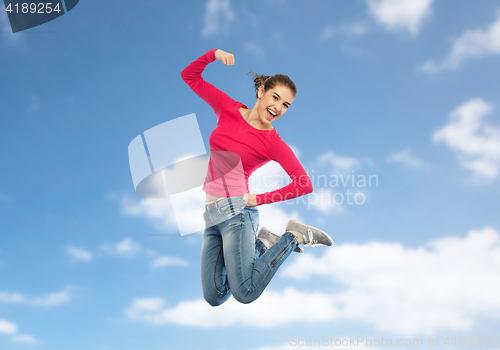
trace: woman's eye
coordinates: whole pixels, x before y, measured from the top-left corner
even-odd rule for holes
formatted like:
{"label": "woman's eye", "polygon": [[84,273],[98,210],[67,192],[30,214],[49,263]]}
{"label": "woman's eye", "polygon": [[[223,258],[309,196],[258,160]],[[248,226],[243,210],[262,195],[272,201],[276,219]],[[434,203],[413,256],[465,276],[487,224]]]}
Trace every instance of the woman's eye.
{"label": "woman's eye", "polygon": [[273,96],[275,100],[277,100],[279,99],[275,96]]}

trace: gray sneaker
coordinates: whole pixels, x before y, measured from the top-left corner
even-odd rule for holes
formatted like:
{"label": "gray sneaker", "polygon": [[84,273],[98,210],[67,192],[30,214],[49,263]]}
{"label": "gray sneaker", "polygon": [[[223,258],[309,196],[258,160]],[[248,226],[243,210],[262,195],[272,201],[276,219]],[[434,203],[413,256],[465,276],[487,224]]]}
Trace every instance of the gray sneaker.
{"label": "gray sneaker", "polygon": [[323,231],[308,225],[303,224],[295,220],[290,220],[287,225],[286,231],[290,231],[290,230],[299,232],[303,235],[305,247],[326,246],[332,246],[333,242],[332,238],[328,234]]}
{"label": "gray sneaker", "polygon": [[[259,231],[257,237],[258,238],[262,238],[266,239],[273,244],[277,241],[278,241],[281,236],[278,235],[273,232],[267,228],[266,227],[262,227]],[[294,251],[299,253],[303,253],[303,248],[299,245],[294,250]]]}

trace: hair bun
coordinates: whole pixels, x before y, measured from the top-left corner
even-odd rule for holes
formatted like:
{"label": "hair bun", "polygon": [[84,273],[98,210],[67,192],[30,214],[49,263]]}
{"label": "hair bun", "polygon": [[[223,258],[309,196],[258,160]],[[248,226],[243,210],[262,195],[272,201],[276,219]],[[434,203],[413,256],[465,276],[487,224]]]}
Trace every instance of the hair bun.
{"label": "hair bun", "polygon": [[288,76],[280,74],[276,74],[272,76],[263,75],[259,75],[251,70],[247,75],[253,75],[253,80],[254,86],[256,93],[256,97],[258,97],[258,91],[260,86],[264,85],[264,90],[267,90],[276,86],[277,85],[282,85],[287,87],[291,90],[295,97],[297,93],[297,90],[295,85],[291,79]]}

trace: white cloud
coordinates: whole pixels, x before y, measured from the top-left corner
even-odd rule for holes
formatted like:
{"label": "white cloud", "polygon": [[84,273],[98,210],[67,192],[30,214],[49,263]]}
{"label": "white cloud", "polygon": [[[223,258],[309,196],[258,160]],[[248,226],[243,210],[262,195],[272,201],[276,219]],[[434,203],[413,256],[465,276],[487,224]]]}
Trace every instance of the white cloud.
{"label": "white cloud", "polygon": [[235,19],[235,15],[231,8],[230,0],[208,0],[206,6],[206,11],[204,20],[205,24],[201,34],[204,36],[209,36],[217,33],[221,31],[221,27],[227,31],[229,24]]}
{"label": "white cloud", "polygon": [[66,247],[66,252],[70,258],[71,262],[76,262],[80,261],[87,262],[91,261],[93,258],[93,254],[85,249],[71,246],[67,246],[69,247]]}
{"label": "white cloud", "polygon": [[38,343],[38,340],[33,337],[34,336],[28,335],[16,334],[18,331],[18,326],[15,324],[5,320],[0,319],[0,334],[6,334],[13,335],[11,339],[12,342],[28,344],[34,344]]}
{"label": "white cloud", "polygon": [[161,256],[154,260],[151,265],[151,268],[160,268],[168,266],[175,266],[186,267],[190,264],[188,262],[180,258],[175,257]]}
{"label": "white cloud", "polygon": [[361,165],[361,161],[357,158],[346,156],[341,156],[337,155],[333,152],[328,152],[318,157],[317,162],[321,164],[325,164],[330,165],[331,173],[341,175],[345,175],[350,174],[353,170],[358,169]]}
{"label": "white cloud", "polygon": [[368,0],[369,10],[370,14],[382,25],[391,30],[406,30],[413,36],[417,35],[421,28],[423,21],[430,16],[432,11],[431,8],[433,0]]}
{"label": "white cloud", "polygon": [[121,241],[115,244],[105,244],[100,247],[100,249],[109,254],[112,255],[130,258],[135,256],[139,254],[142,248],[140,244],[135,242],[130,238],[126,238]]}
{"label": "white cloud", "polygon": [[105,254],[118,257],[127,258],[132,258],[141,255],[152,257],[157,256],[157,252],[151,249],[145,248],[130,238],[125,238],[116,243],[108,243],[100,245],[99,252],[93,253],[85,249],[71,246],[66,247],[66,251],[72,262],[82,261],[87,262],[92,260],[96,257],[101,257]]}
{"label": "white cloud", "polygon": [[272,47],[276,48],[280,48],[283,49],[287,47],[286,43],[285,38],[279,31],[275,31],[270,39]]}
{"label": "white cloud", "polygon": [[165,231],[165,234],[179,235],[181,229],[184,234],[197,232],[204,229],[205,224],[203,218],[203,214],[205,198],[205,193],[199,188],[183,192],[181,196],[175,196],[175,198],[144,198],[137,201],[124,195],[121,200],[121,206],[124,214],[136,217],[143,217],[158,230]]}
{"label": "white cloud", "polygon": [[58,305],[69,302],[73,298],[69,289],[66,289],[61,291],[47,294],[38,297],[30,298],[21,293],[0,292],[0,302],[16,304],[21,304],[37,306],[46,307],[50,307]]}
{"label": "white cloud", "polygon": [[397,151],[390,154],[387,159],[388,162],[399,163],[409,166],[413,168],[418,168],[422,167],[423,163],[422,162],[419,158],[412,154],[412,152],[408,149],[402,149],[404,150]]}
{"label": "white cloud", "polygon": [[25,302],[25,298],[23,294],[21,293],[14,293],[4,292],[0,292],[0,302],[9,303],[20,304],[24,302]]}
{"label": "white cloud", "polygon": [[292,347],[290,343],[285,343],[287,344],[284,344],[276,346],[266,346],[257,348],[251,350],[292,350],[296,348],[305,348],[301,346],[294,346]]}
{"label": "white cloud", "polygon": [[[286,225],[291,218],[299,221],[303,220],[297,210],[293,210],[298,200],[297,198],[291,200],[270,205],[262,205],[258,207],[260,227],[266,227],[272,231],[280,235],[285,232]],[[249,187],[250,193],[258,194],[272,191],[285,186],[291,182],[289,176],[277,162],[271,161],[255,171],[249,179]],[[297,148],[292,148],[296,155],[301,154]]]}
{"label": "white cloud", "polygon": [[433,133],[433,142],[443,142],[451,149],[455,151],[462,166],[471,170],[475,173],[488,178],[495,178],[499,175],[500,159],[500,127],[490,125],[482,119],[487,115],[492,112],[493,106],[481,99],[477,98],[469,101],[461,105],[451,112],[448,124]]}
{"label": "white cloud", "polygon": [[337,212],[343,212],[346,205],[363,204],[366,198],[366,188],[372,184],[370,178],[362,174],[355,173],[362,167],[362,160],[353,157],[336,155],[333,151],[318,156],[312,163],[313,169],[308,173],[313,184],[314,192],[308,196],[308,208],[312,208],[324,214],[331,214]]}
{"label": "white cloud", "polygon": [[40,297],[34,298],[29,303],[35,306],[46,307],[51,307],[69,302],[72,298],[71,292],[67,289],[62,291],[47,294]]}
{"label": "white cloud", "polygon": [[326,41],[336,36],[341,36],[350,38],[353,37],[357,37],[365,35],[368,31],[368,27],[366,23],[360,22],[353,22],[349,23],[345,23],[341,25],[336,25],[332,23],[327,24],[323,29],[320,35],[320,40]]}
{"label": "white cloud", "polygon": [[[309,195],[307,203],[308,207],[316,210],[324,214],[327,214],[344,212],[344,208],[342,205],[346,203],[347,199],[344,193],[327,188],[319,188]],[[352,202],[352,197],[353,196],[349,195],[349,202]]]}
{"label": "white cloud", "polygon": [[15,334],[17,331],[17,325],[13,323],[9,322],[5,320],[0,319],[0,333],[7,334]]}
{"label": "white cloud", "polygon": [[359,350],[369,348],[373,350],[379,349],[379,347],[373,345],[374,338],[370,338],[372,341],[371,346],[362,345],[366,338],[363,335],[363,339],[351,336],[339,337],[327,337],[330,338],[326,340],[322,338],[303,338],[295,336],[291,336],[289,342],[278,346],[266,346],[251,350],[285,350],[326,348],[330,349],[335,348],[349,348],[353,347]]}
{"label": "white cloud", "polygon": [[326,41],[332,38],[336,35],[336,28],[334,24],[330,23],[323,28],[323,29],[320,35],[320,39]]}
{"label": "white cloud", "polygon": [[[408,248],[399,243],[371,242],[363,244],[344,244],[324,249],[324,255],[303,254],[281,268],[281,276],[299,280],[304,287],[315,285],[307,281],[316,277],[331,279],[338,286],[325,292],[313,291],[301,291],[291,288],[280,291],[267,290],[250,306],[238,303],[232,298],[217,308],[210,307],[202,298],[171,305],[161,298],[138,298],[123,311],[128,319],[157,325],[172,324],[203,328],[226,327],[238,325],[265,328],[294,323],[307,324],[342,320],[370,324],[377,330],[403,335],[436,334],[440,331],[468,332],[478,320],[485,317],[498,317],[500,309],[500,235],[494,228],[470,231],[466,237],[445,237],[429,241],[424,247]],[[305,306],[298,312],[289,306],[296,304],[297,300],[302,300]]]}
{"label": "white cloud", "polygon": [[264,57],[265,56],[265,52],[264,48],[260,45],[252,41],[250,42],[246,42],[243,46],[246,51],[260,58]]}
{"label": "white cloud", "polygon": [[278,235],[282,235],[285,231],[288,221],[292,219],[303,222],[303,218],[302,218],[297,210],[291,210],[294,206],[287,204],[278,205],[274,204],[272,205],[264,205],[259,208],[259,220],[260,224],[259,227],[265,227],[269,229]]}
{"label": "white cloud", "polygon": [[283,268],[283,275],[298,279],[306,279],[315,276],[325,276],[346,286],[345,290],[331,295],[331,302],[338,307],[340,318],[368,322],[381,331],[389,331],[407,335],[422,334],[435,334],[438,330],[469,331],[480,316],[498,316],[500,309],[500,300],[497,296],[500,292],[500,234],[492,228],[470,231],[467,237],[446,237],[430,241],[425,247],[407,248],[398,243],[371,242],[366,244],[344,244],[329,249],[320,257],[305,254]]}
{"label": "white cloud", "polygon": [[12,341],[16,343],[31,344],[31,345],[39,343],[39,342],[37,339],[30,335],[16,335],[12,337]]}
{"label": "white cloud", "polygon": [[496,55],[500,54],[500,11],[498,11],[498,17],[496,21],[492,23],[487,27],[474,30],[467,30],[460,36],[452,40],[452,46],[451,50],[441,62],[436,62],[429,60],[420,67],[424,71],[429,72],[433,72],[444,69],[454,69],[458,67],[466,60],[472,58],[478,58],[490,55]]}
{"label": "white cloud", "polygon": [[346,35],[351,37],[354,36],[361,36],[367,33],[368,29],[367,24],[362,22],[354,22],[346,24],[345,24],[341,26],[341,32]]}
{"label": "white cloud", "polygon": [[300,159],[301,155],[300,149],[293,145],[288,144],[290,145],[289,146],[292,150],[297,158]]}
{"label": "white cloud", "polygon": [[270,161],[263,166],[259,168],[250,176],[249,181],[249,187],[250,193],[262,193],[269,192],[287,185],[291,182],[291,180],[287,173],[284,170],[278,162]]}
{"label": "white cloud", "polygon": [[[170,231],[176,234],[178,232],[183,235],[203,231],[205,224],[203,217],[203,213],[205,209],[204,204],[207,197],[200,187],[184,192],[180,195],[176,195],[169,198],[172,207],[171,211],[173,211],[176,220],[174,221],[176,229]],[[170,215],[167,220],[170,220]]]}
{"label": "white cloud", "polygon": [[[164,300],[160,298],[146,298],[134,300],[129,307],[125,310],[125,314],[129,319],[158,325],[167,324],[175,324],[205,328],[211,328],[235,325],[243,325],[257,327],[268,327],[300,321],[309,323],[326,321],[336,317],[338,311],[331,301],[329,295],[317,292],[311,293],[304,293],[288,287],[284,292],[267,291],[249,307],[236,301],[232,298],[222,305],[216,308],[212,307],[202,299],[181,302],[177,305],[169,308]],[[301,309],[300,313],[289,306],[295,304],[298,300],[307,300],[307,307]],[[262,317],[263,313],[267,317]]]}
{"label": "white cloud", "polygon": [[[136,217],[144,217],[158,229],[165,230],[172,229],[177,227],[176,219],[169,201],[164,198],[144,198],[138,201],[133,200],[126,196],[121,197],[121,207],[124,213],[124,214]],[[191,210],[186,214],[194,214]],[[197,213],[196,216],[201,216],[201,213]],[[191,216],[192,219],[195,216]],[[200,219],[203,220],[203,217]]]}

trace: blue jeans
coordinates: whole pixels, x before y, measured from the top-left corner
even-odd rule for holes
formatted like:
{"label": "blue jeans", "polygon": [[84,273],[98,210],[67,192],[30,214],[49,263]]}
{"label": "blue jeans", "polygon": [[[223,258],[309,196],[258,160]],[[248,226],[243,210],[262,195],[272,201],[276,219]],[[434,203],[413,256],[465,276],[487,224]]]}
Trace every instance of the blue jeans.
{"label": "blue jeans", "polygon": [[242,196],[236,196],[222,199],[216,202],[205,205],[204,217],[205,221],[205,227],[201,253],[201,279],[204,298],[211,306],[218,306],[225,302],[232,294],[236,300],[242,303],[251,303],[260,296],[282,263],[299,244],[294,234],[286,231],[278,241],[268,249],[261,240],[256,238],[259,225],[259,215],[257,207],[246,207]]}

